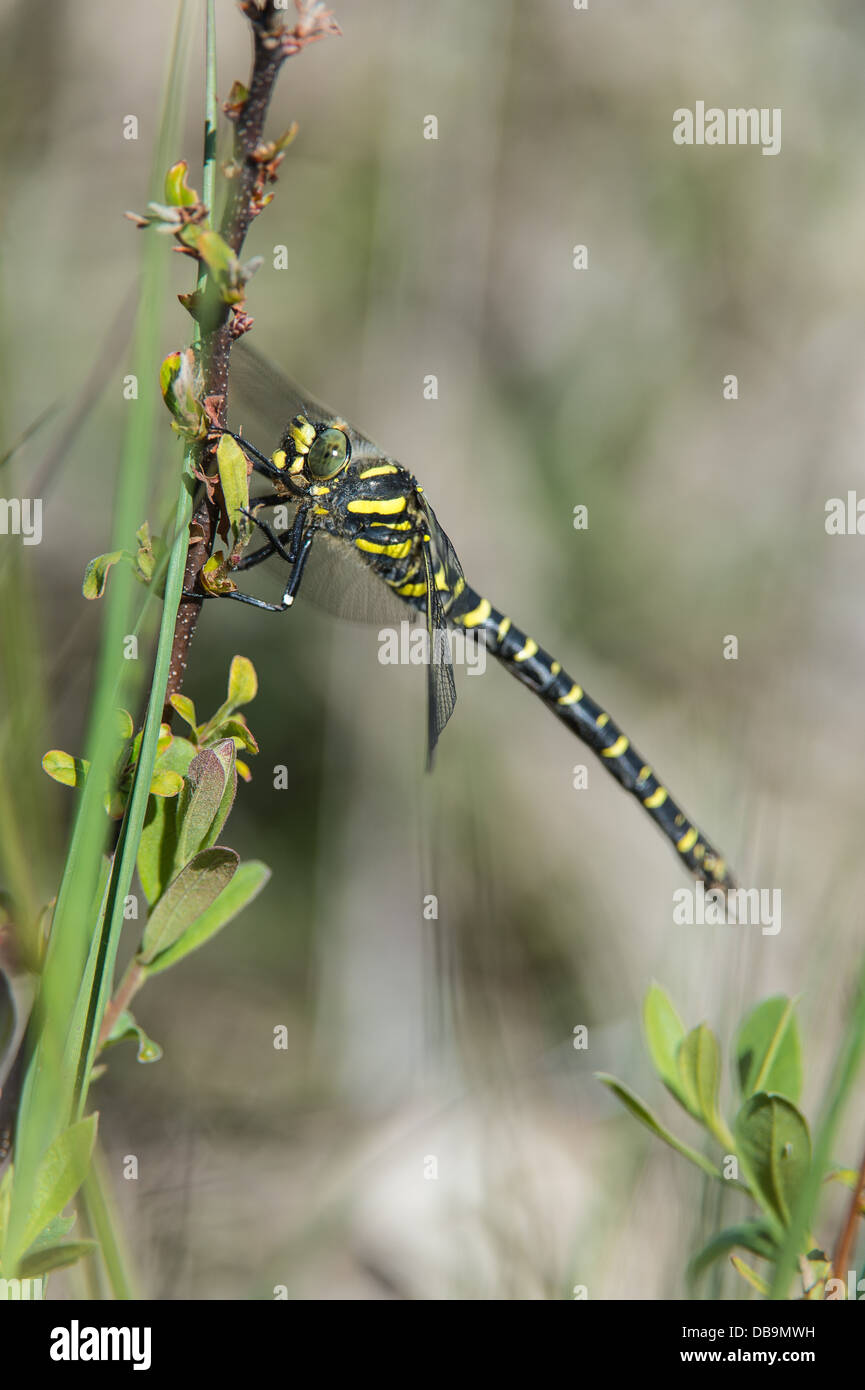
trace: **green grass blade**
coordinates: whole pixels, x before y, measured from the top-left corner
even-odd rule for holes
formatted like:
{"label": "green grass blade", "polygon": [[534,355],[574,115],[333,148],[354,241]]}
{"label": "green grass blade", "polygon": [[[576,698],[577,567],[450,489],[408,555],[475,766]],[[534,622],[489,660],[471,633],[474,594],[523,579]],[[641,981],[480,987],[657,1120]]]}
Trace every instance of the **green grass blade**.
{"label": "green grass blade", "polygon": [[[131,631],[134,578],[123,566],[105,601],[104,622],[86,750],[92,773],[80,795],[59,893],[38,1004],[39,1039],[20,1107],[16,1137],[16,1161],[8,1235],[12,1249],[24,1230],[31,1201],[33,1178],[41,1156],[75,1111],[75,1095],[69,1069],[62,1067],[65,1043],[75,1012],[95,930],[100,928],[93,905],[98,901],[98,879],[108,827],[102,803],[102,787],[110,771],[112,755],[112,709],[134,689],[138,663],[124,660],[123,636]],[[119,469],[113,529],[115,542],[129,542],[142,520],[150,484],[155,392],[143,392],[127,428]],[[154,237],[143,241],[142,292],[136,326],[133,369],[141,381],[154,377],[168,259]],[[166,81],[166,95],[151,179],[153,192],[157,192],[177,139],[188,41],[187,3],[181,0]],[[99,964],[111,968],[107,950],[103,952]]]}

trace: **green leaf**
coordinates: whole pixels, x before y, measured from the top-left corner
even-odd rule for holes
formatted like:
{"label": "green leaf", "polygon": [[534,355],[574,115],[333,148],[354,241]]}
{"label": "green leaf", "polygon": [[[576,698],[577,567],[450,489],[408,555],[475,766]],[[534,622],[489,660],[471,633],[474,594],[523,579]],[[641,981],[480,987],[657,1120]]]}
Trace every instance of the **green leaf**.
{"label": "green leaf", "polygon": [[211,750],[219,760],[225,776],[224,791],[210,827],[201,844],[200,848],[207,848],[216,843],[233,805],[237,790],[236,753],[234,742],[230,739],[226,739]]}
{"label": "green leaf", "polygon": [[155,974],[170,967],[207,942],[253,900],[269,880],[272,871],[260,861],[249,861],[240,865],[231,881],[212,904],[174,944],[154,957],[146,967],[147,975]]}
{"label": "green leaf", "polygon": [[60,750],[53,749],[46,752],[41,761],[43,769],[49,777],[61,784],[75,787],[83,785],[90,765],[88,760],[77,758]]}
{"label": "green leaf", "polygon": [[705,1023],[690,1031],[682,1041],[677,1052],[678,1070],[686,1105],[702,1121],[725,1148],[732,1150],[734,1142],[719,1114],[718,1103],[720,1080],[720,1052],[717,1038]]}
{"label": "green leaf", "polygon": [[118,708],[113,711],[113,721],[115,737],[120,744],[125,743],[132,737],[134,730],[134,722],[131,714],[126,709]]}
{"label": "green leaf", "polygon": [[144,931],[141,950],[136,958],[139,964],[148,965],[155,956],[166,950],[209,908],[236,873],[239,857],[235,851],[220,846],[201,851],[186,865],[169,885],[153,909]]}
{"label": "green leaf", "polygon": [[173,708],[187,724],[191,727],[193,731],[197,731],[197,718],[194,702],[188,697],[182,694],[176,693],[169,696],[169,702]]}
{"label": "green leaf", "polygon": [[88,1171],[97,1129],[97,1115],[93,1114],[64,1130],[48,1148],[37,1168],[34,1180],[33,1197],[24,1228],[21,1245],[26,1252],[46,1225],[59,1215],[78,1190]]}
{"label": "green leaf", "polygon": [[795,1012],[795,1001],[785,996],[776,996],[762,1002],[748,1014],[739,1029],[734,1046],[736,1070],[743,1100],[759,1091],[784,1095],[795,1104],[800,1100],[802,1085],[801,1049]]}
{"label": "green leaf", "polygon": [[710,1176],[717,1178],[722,1177],[719,1169],[701,1154],[676,1138],[632,1091],[612,1076],[604,1073],[595,1073],[597,1079],[610,1089],[630,1112],[655,1135]]}
{"label": "green leaf", "polygon": [[134,1040],[137,1045],[137,1061],[143,1064],[158,1061],[164,1055],[161,1046],[149,1037],[135,1019],[130,1011],[124,1010],[117,1018],[111,1031],[105,1042],[105,1046],[113,1045],[128,1040]]}
{"label": "green leaf", "polygon": [[[177,848],[177,805],[174,799],[150,795],[137,856],[137,869],[145,895],[151,905],[156,902],[174,873]],[[164,743],[155,761],[155,771],[160,774],[171,773],[183,778],[197,753],[196,747],[189,740],[176,736]]]}
{"label": "green leaf", "polygon": [[254,754],[259,753],[259,745],[242,716],[238,715],[225,718],[209,737],[208,746],[215,747],[215,740],[231,739],[234,743],[235,747],[245,749]]}
{"label": "green leaf", "polygon": [[161,769],[155,769],[151,779],[150,788],[150,794],[159,797],[174,797],[178,795],[184,785],[184,779],[182,775],[173,771]]}
{"label": "green leaf", "polygon": [[[252,701],[258,693],[258,681],[255,669],[251,661],[237,654],[232,661],[229,674],[227,698],[214,714],[198,731],[202,743],[209,746],[213,740],[221,735],[235,737],[239,735],[239,730],[226,727],[234,723],[233,717],[241,706]],[[237,720],[250,740],[253,736],[248,732],[243,716],[237,716]]]}
{"label": "green leaf", "polygon": [[151,906],[157,901],[170,878],[175,858],[177,838],[176,827],[176,800],[151,797],[149,799],[137,856],[137,870],[145,896]]}
{"label": "green leaf", "polygon": [[201,583],[206,592],[219,595],[236,592],[237,586],[230,574],[226,557],[211,555],[202,567],[199,577]]}
{"label": "green leaf", "polygon": [[188,172],[188,164],[185,160],[181,160],[169,169],[165,181],[165,202],[170,206],[193,206],[199,202],[198,194],[188,186],[187,180]]}
{"label": "green leaf", "polygon": [[149,524],[146,520],[135,534],[139,544],[135,559],[135,568],[136,576],[141,582],[148,583],[152,580],[156,567],[164,555],[165,549],[164,543],[159,536],[151,536]]}
{"label": "green leaf", "polygon": [[666,991],[654,981],[646,994],[643,1010],[643,1019],[646,1038],[651,1059],[658,1075],[666,1087],[681,1104],[688,1108],[679,1077],[677,1058],[678,1048],[685,1036],[685,1028]]}
{"label": "green leaf", "polygon": [[122,560],[132,562],[132,556],[128,551],[122,549],[96,556],[88,562],[82,584],[82,592],[85,599],[94,600],[103,595],[109,569]]}
{"label": "green leaf", "polygon": [[74,1226],[76,1221],[76,1216],[73,1212],[69,1217],[57,1216],[45,1226],[38,1236],[32,1243],[26,1253],[30,1255],[37,1251],[49,1246],[56,1245],[67,1236]]}
{"label": "green leaf", "polygon": [[199,398],[203,390],[203,379],[196,355],[191,347],[182,351],[169,354],[162,362],[159,375],[160,387],[164,402],[174,418],[173,427],[180,433],[190,438],[199,439],[206,435],[208,427],[207,418]]}
{"label": "green leaf", "polygon": [[770,1285],[764,1280],[739,1256],[731,1256],[731,1263],[735,1270],[754,1288],[763,1296],[768,1296]]}
{"label": "green leaf", "polygon": [[253,664],[249,659],[236,654],[231,663],[228,684],[228,704],[232,712],[243,705],[251,702],[256,696],[258,692],[258,678]]}
{"label": "green leaf", "polygon": [[155,762],[155,767],[162,771],[175,771],[185,778],[191,764],[199,750],[193,742],[180,736],[173,736],[164,741],[160,740],[159,749]]}
{"label": "green leaf", "polygon": [[246,458],[241,448],[229,434],[222,434],[217,450],[217,464],[227,516],[236,536],[240,538],[244,537],[249,525],[244,512],[249,506],[248,468]]}
{"label": "green leaf", "polygon": [[236,120],[249,97],[249,91],[241,81],[235,80],[232,84],[225,107],[226,113],[231,121]]}
{"label": "green leaf", "polygon": [[746,1179],[754,1195],[765,1211],[785,1226],[789,1223],[792,1206],[809,1169],[811,1154],[810,1137],[806,1121],[793,1103],[783,1096],[761,1092],[750,1097],[741,1107],[734,1122],[736,1150]]}
{"label": "green leaf", "polygon": [[222,301],[227,304],[237,304],[243,299],[245,279],[244,268],[227,242],[213,229],[190,223],[182,228],[177,234],[180,241],[194,251],[205,265]]}
{"label": "green leaf", "polygon": [[98,1250],[98,1241],[85,1239],[84,1240],[66,1241],[37,1250],[29,1251],[23,1256],[19,1264],[19,1278],[36,1278],[55,1270],[67,1267],[75,1263],[80,1259]]}
{"label": "green leaf", "polygon": [[689,1282],[696,1280],[710,1265],[736,1248],[744,1249],[762,1258],[772,1260],[777,1252],[777,1247],[771,1231],[765,1224],[758,1222],[744,1222],[726,1229],[715,1235],[689,1263],[687,1275]]}
{"label": "green leaf", "polygon": [[190,764],[177,805],[178,843],[176,861],[177,866],[185,864],[206,844],[208,833],[222,805],[228,779],[225,765],[215,750],[205,749],[196,755]]}

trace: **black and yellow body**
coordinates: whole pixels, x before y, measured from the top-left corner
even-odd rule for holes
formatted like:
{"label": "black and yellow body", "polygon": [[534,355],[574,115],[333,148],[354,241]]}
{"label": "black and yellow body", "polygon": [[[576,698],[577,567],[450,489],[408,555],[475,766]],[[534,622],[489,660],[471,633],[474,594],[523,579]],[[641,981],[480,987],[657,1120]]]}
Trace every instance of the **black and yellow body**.
{"label": "black and yellow body", "polygon": [[[242,558],[237,568],[244,571],[277,553],[291,566],[281,604],[272,604],[238,591],[226,596],[259,607],[282,612],[292,604],[314,545],[352,555],[402,603],[423,615],[432,644],[428,651],[428,758],[454,707],[456,692],[444,631],[450,626],[474,633],[511,674],[532,690],[561,721],[599,756],[600,762],[625,789],[632,793],[665,834],[691,871],[711,887],[730,888],[733,880],[724,859],[680,809],[664,785],[603,708],[595,703],[551,656],[466,583],[459,560],[416,478],[352,427],[319,407],[306,404],[290,421],[278,449],[268,458],[236,436],[253,461],[254,469],[270,481],[275,491],[253,499],[250,514],[267,539],[263,546]],[[279,533],[257,513],[287,503],[295,509],[289,530]]]}

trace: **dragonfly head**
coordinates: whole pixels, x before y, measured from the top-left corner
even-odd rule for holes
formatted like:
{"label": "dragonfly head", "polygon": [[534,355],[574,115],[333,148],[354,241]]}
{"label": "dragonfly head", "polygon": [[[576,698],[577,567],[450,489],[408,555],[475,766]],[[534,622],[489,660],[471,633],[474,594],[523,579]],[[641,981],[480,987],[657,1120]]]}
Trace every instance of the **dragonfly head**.
{"label": "dragonfly head", "polygon": [[289,423],[281,445],[271,457],[274,467],[287,473],[292,482],[320,483],[334,478],[348,466],[351,456],[351,444],[343,422],[314,423],[304,415],[298,414]]}

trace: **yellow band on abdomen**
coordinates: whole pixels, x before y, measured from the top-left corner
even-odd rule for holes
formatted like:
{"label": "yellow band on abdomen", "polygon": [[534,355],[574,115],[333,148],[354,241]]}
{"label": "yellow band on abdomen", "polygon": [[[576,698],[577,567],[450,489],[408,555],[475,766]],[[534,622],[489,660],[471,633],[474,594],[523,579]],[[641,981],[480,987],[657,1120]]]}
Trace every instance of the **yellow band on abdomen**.
{"label": "yellow band on abdomen", "polygon": [[618,758],[626,751],[629,746],[629,739],[621,733],[614,744],[609,748],[602,750],[602,756],[606,758]]}
{"label": "yellow band on abdomen", "polygon": [[484,622],[489,618],[491,611],[491,606],[489,602],[486,598],[482,598],[476,608],[458,618],[457,621],[462,625],[466,627],[472,627]]}
{"label": "yellow band on abdomen", "polygon": [[564,706],[570,705],[576,703],[582,699],[583,695],[583,689],[576,684],[573,684],[569,692],[565,696],[558,697],[557,703]]}

